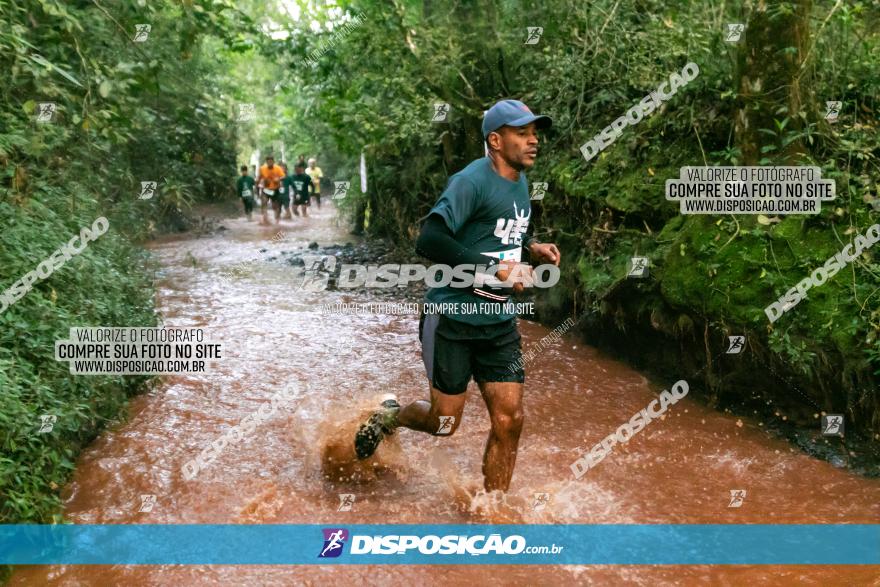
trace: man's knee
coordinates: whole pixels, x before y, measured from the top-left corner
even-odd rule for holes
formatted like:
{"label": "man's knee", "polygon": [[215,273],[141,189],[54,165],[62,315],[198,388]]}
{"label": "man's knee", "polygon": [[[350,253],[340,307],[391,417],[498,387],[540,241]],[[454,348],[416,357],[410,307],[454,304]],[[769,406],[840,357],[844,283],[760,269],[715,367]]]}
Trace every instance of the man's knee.
{"label": "man's knee", "polygon": [[491,418],[493,432],[497,437],[518,438],[522,430],[524,419],[524,415],[521,404],[516,404],[497,406]]}

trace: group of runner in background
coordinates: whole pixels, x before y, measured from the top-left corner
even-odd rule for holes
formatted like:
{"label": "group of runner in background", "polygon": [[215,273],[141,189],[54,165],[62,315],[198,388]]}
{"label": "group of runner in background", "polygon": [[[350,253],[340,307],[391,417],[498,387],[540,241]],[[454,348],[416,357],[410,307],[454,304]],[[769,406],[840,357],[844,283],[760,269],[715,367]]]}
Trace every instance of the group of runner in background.
{"label": "group of runner in background", "polygon": [[300,155],[292,174],[288,174],[287,165],[283,162],[276,164],[273,156],[269,155],[255,177],[251,176],[246,165],[241,166],[240,175],[236,184],[238,194],[242,201],[247,219],[252,221],[252,212],[258,200],[260,204],[263,224],[268,224],[268,206],[271,201],[276,224],[280,223],[281,218],[292,219],[293,215],[308,217],[308,210],[313,196],[320,210],[321,204],[321,188],[320,184],[323,174],[314,157],[310,158],[306,166],[305,155]]}

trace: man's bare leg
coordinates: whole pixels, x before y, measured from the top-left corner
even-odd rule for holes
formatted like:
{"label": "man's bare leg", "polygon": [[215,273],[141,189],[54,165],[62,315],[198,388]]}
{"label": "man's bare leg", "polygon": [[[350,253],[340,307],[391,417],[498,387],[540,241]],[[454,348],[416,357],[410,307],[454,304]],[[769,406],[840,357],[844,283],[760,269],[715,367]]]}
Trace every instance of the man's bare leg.
{"label": "man's bare leg", "polygon": [[267,225],[269,224],[268,213],[268,197],[264,195],[261,195],[261,215],[262,217],[261,224]]}
{"label": "man's bare leg", "polygon": [[436,435],[440,426],[440,416],[451,416],[455,418],[450,432],[444,430],[442,436],[452,435],[460,424],[467,393],[452,395],[443,393],[432,386],[430,393],[430,401],[420,400],[413,402],[402,408],[398,416],[398,425],[414,430]]}
{"label": "man's bare leg", "polygon": [[524,420],[522,405],[523,384],[514,382],[478,382],[482,394],[490,415],[491,427],[485,450],[483,464],[484,486],[487,491],[498,490],[507,492],[513,474],[517,453],[519,440]]}

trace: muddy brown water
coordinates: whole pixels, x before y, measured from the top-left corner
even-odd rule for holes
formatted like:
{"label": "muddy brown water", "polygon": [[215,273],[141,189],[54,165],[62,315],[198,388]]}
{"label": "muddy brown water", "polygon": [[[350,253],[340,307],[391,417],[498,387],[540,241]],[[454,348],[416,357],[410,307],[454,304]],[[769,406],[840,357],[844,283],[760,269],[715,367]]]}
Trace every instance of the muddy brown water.
{"label": "muddy brown water", "polygon": [[[207,236],[185,235],[156,241],[149,247],[161,265],[157,304],[166,325],[205,327],[225,345],[225,358],[208,374],[165,377],[153,392],[133,399],[128,422],[104,433],[80,457],[72,480],[63,492],[65,516],[75,523],[272,523],[354,524],[361,523],[852,523],[880,523],[880,480],[863,478],[802,453],[764,430],[761,423],[714,411],[687,397],[578,481],[568,468],[582,448],[592,446],[649,403],[669,382],[654,384],[633,369],[566,335],[527,366],[524,432],[510,493],[503,499],[476,491],[481,485],[480,463],[490,422],[476,386],[472,382],[461,428],[452,438],[435,438],[404,430],[379,450],[385,469],[356,483],[330,481],[322,474],[321,450],[352,429],[351,417],[381,393],[394,392],[405,402],[426,397],[427,385],[420,357],[417,316],[363,315],[321,315],[321,303],[372,301],[367,291],[295,291],[290,265],[280,262],[282,251],[303,250],[311,240],[324,245],[354,241],[329,205],[311,217],[264,228],[241,218],[224,219],[226,229]],[[793,566],[215,566],[39,566],[18,568],[11,585],[324,585],[328,584],[557,585],[753,584],[880,585],[880,567]],[[181,465],[292,381],[300,384],[301,394],[237,444],[230,445],[192,481],[182,478]],[[524,348],[537,343],[551,328],[521,319]],[[340,492],[356,495],[351,511],[338,512]],[[730,490],[747,490],[742,507],[730,509]],[[139,512],[142,495],[157,496],[151,512]],[[535,493],[549,493],[549,503],[542,509],[533,509]]]}

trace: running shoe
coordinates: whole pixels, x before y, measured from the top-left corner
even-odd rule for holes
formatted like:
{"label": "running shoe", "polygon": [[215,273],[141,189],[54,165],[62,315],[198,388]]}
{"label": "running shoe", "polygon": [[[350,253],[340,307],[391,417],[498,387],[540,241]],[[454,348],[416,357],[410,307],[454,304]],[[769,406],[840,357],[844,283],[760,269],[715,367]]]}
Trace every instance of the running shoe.
{"label": "running shoe", "polygon": [[394,429],[398,426],[397,417],[401,407],[395,396],[389,395],[380,405],[380,409],[373,413],[367,421],[361,425],[356,434],[354,442],[358,460],[363,460],[373,455],[383,438],[394,433]]}

